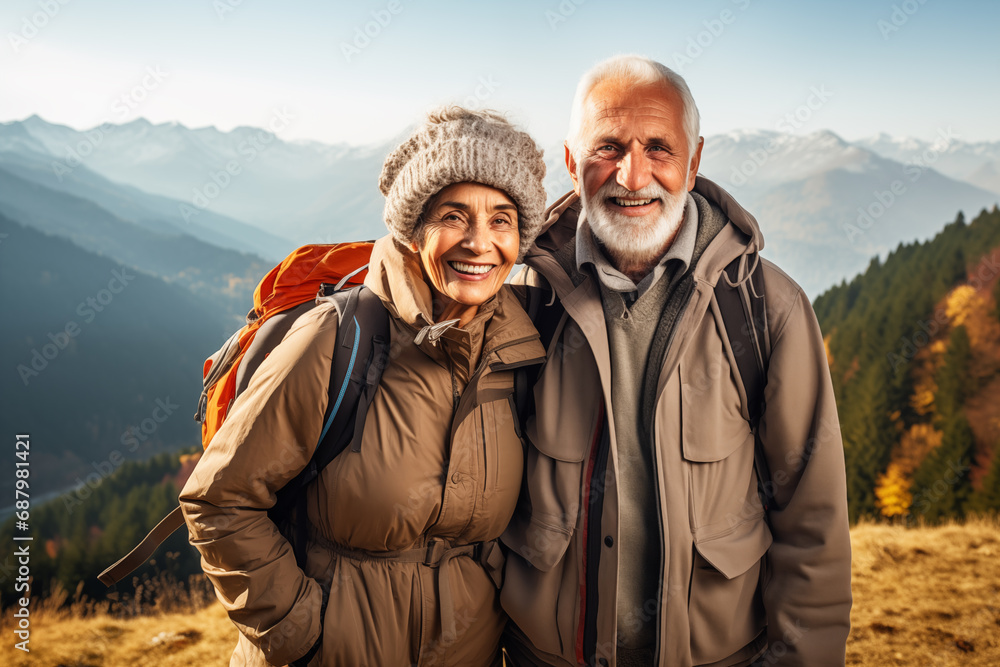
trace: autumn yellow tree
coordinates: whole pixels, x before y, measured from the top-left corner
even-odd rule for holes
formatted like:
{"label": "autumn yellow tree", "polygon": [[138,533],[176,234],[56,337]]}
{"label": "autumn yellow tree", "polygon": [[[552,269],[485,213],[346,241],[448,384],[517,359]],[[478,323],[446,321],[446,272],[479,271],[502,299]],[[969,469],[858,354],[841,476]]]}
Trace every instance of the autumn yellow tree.
{"label": "autumn yellow tree", "polygon": [[910,491],[911,482],[905,475],[901,467],[895,463],[890,463],[885,473],[879,476],[877,486],[875,490],[876,504],[882,516],[890,518],[908,515],[912,504],[912,495]]}

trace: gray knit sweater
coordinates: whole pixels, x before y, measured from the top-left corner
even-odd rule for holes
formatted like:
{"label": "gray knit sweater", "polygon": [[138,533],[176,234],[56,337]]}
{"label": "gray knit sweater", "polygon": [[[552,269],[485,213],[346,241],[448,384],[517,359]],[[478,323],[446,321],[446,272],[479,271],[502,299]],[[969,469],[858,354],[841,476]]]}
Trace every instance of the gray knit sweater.
{"label": "gray knit sweater", "polygon": [[[635,292],[623,291],[622,278],[603,256],[595,257],[592,252],[574,252],[579,263],[578,271],[588,271],[597,278],[604,310],[611,354],[612,378],[612,402],[618,458],[619,537],[618,644],[633,649],[654,647],[658,617],[661,563],[660,532],[652,434],[649,427],[649,383],[659,374],[647,372],[654,361],[649,354],[662,354],[674,323],[681,313],[689,295],[690,274],[709,243],[728,222],[724,214],[699,195],[692,194],[677,241],[688,247],[661,263],[655,282],[640,283]],[[575,242],[595,246],[591,239],[581,239],[582,233],[591,234],[589,226],[581,222]],[[690,245],[690,236],[694,236],[693,249]]]}

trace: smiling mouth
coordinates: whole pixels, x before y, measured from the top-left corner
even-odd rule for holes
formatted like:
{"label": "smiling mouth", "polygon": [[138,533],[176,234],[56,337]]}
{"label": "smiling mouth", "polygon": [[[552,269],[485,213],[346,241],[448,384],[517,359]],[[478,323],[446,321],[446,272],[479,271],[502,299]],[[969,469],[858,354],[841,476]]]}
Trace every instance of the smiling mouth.
{"label": "smiling mouth", "polygon": [[608,200],[621,207],[628,207],[643,206],[659,200],[653,198],[641,199],[627,199],[615,197],[612,197]]}
{"label": "smiling mouth", "polygon": [[481,275],[489,272],[497,265],[489,264],[470,264],[462,262],[450,261],[448,263],[450,267],[458,273],[472,275]]}

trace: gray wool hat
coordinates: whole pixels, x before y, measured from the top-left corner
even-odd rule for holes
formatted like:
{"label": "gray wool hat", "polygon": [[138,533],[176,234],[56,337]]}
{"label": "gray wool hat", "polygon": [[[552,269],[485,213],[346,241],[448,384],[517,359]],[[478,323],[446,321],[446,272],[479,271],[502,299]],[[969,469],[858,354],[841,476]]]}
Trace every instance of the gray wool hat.
{"label": "gray wool hat", "polygon": [[385,196],[384,221],[395,239],[406,246],[417,238],[418,219],[429,200],[446,186],[462,182],[474,182],[494,187],[506,193],[518,207],[520,245],[518,259],[519,263],[541,230],[546,197],[542,182],[546,171],[542,152],[528,134],[517,129],[496,112],[474,111],[451,105],[432,111],[425,122],[386,158],[379,179],[379,188]]}

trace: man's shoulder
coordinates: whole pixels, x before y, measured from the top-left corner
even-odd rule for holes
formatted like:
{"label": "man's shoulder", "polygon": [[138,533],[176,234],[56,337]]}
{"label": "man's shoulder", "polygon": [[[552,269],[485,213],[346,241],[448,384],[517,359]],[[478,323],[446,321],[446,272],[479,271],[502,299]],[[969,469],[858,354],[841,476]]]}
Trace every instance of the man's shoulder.
{"label": "man's shoulder", "polygon": [[805,309],[815,318],[811,303],[801,286],[778,266],[772,262],[761,258],[761,268],[764,272],[765,308],[772,340],[782,331],[791,314],[800,309]]}

